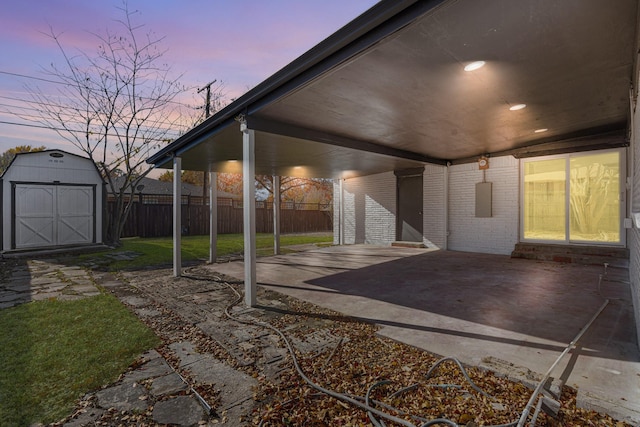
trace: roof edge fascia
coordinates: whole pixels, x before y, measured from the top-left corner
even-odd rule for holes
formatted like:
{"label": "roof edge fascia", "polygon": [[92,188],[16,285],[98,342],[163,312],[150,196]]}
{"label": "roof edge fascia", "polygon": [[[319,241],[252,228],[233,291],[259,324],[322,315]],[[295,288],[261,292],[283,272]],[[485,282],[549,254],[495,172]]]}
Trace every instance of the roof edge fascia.
{"label": "roof edge fascia", "polygon": [[[166,163],[168,157],[174,156],[179,151],[184,153],[186,144],[193,148],[193,141],[203,141],[204,135],[219,127],[227,127],[238,115],[257,111],[302,84],[321,74],[327,69],[312,71],[313,68],[321,64],[342,51],[346,57],[338,58],[341,62],[368,48],[403,27],[411,23],[418,17],[438,6],[446,0],[383,0],[366,11],[274,74],[205,121],[147,159],[146,162],[157,166]],[[360,40],[355,49],[344,50]]]}
{"label": "roof edge fascia", "polygon": [[[579,131],[542,139],[511,149],[487,153],[483,155],[491,157],[513,156],[518,159],[570,153],[616,148],[629,146],[628,135],[623,123],[619,123],[613,125],[596,127]],[[450,160],[451,165],[457,165],[477,162],[480,156],[473,156],[464,158]]]}

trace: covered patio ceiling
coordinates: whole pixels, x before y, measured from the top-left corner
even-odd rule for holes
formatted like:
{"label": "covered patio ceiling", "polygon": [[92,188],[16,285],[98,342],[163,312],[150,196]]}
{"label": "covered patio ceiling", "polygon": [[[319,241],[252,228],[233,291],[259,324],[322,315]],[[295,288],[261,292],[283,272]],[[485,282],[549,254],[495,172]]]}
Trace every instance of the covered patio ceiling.
{"label": "covered patio ceiling", "polygon": [[[365,175],[437,163],[475,161],[480,155],[527,155],[625,145],[630,91],[636,49],[637,0],[617,0],[615,6],[603,0],[483,0],[408,1],[384,0],[212,117],[147,160],[158,167],[171,167],[171,156],[182,156],[182,169],[241,172],[242,146],[242,135],[237,118],[245,118],[248,128],[255,130],[255,167],[258,174],[339,178]],[[474,71],[463,70],[472,61],[484,61],[484,66]],[[511,110],[517,104],[526,104],[526,108]]]}

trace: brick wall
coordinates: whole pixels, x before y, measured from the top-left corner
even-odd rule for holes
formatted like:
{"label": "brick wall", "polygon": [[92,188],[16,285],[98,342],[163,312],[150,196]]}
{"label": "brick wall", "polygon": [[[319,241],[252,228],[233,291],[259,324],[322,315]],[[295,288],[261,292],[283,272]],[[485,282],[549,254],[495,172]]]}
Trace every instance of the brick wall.
{"label": "brick wall", "polygon": [[[627,239],[628,237],[628,246],[630,255],[629,264],[630,264],[629,271],[633,306],[636,323],[636,330],[638,337],[638,341],[640,344],[640,230],[636,227],[628,230]],[[637,139],[634,139],[636,147],[634,147],[636,154],[640,154],[637,146],[640,145]]]}
{"label": "brick wall", "polygon": [[446,248],[446,220],[445,215],[446,211],[445,206],[446,201],[445,192],[445,178],[447,167],[436,165],[426,165],[423,180],[423,233],[426,239],[425,243],[429,246],[435,246],[441,248]]}
{"label": "brick wall", "polygon": [[[396,205],[396,178],[392,171],[385,173],[345,180],[343,185],[344,219],[344,244],[357,244],[361,243],[387,245],[394,241],[396,225],[395,219]],[[339,238],[339,226],[334,233],[334,242]],[[336,185],[336,199],[340,199],[339,192],[339,185]]]}
{"label": "brick wall", "polygon": [[[639,223],[634,223],[634,227],[627,230],[627,245],[629,249],[630,256],[629,263],[629,272],[636,325],[636,329],[638,336],[638,341],[640,344],[640,234]],[[640,213],[640,113],[637,103],[632,118],[633,122],[631,140],[630,155],[633,160],[632,164],[633,170],[629,171],[632,178],[632,190],[631,199],[632,213]]]}
{"label": "brick wall", "polygon": [[486,172],[486,182],[492,182],[492,218],[475,218],[475,184],[483,181],[483,171],[478,170],[478,165],[474,163],[451,166],[449,172],[449,230],[448,249],[455,250],[499,254],[510,254],[518,240],[519,230],[519,161],[511,156],[490,158],[490,167]]}
{"label": "brick wall", "polygon": [[[449,167],[449,230],[448,249],[464,251],[503,254],[510,254],[518,240],[519,228],[519,161],[511,157],[491,158],[490,169],[486,171],[486,180],[493,183],[493,216],[489,218],[475,218],[475,184],[482,181],[482,173],[474,163]],[[343,186],[344,224],[340,224],[339,209],[340,205],[339,184],[335,184],[335,195],[334,243],[339,243],[340,226],[344,226],[344,244],[362,243],[387,245],[396,240],[396,176],[391,172],[381,174],[345,180]],[[427,246],[443,248],[447,246],[445,181],[446,167],[434,165],[426,165],[424,175],[423,200],[423,214],[424,242]]]}

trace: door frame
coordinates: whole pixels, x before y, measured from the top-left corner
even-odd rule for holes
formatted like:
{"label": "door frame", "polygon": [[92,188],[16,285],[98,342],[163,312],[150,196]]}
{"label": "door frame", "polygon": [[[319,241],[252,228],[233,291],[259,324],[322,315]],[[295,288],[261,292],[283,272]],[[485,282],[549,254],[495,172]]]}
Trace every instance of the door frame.
{"label": "door frame", "polygon": [[420,195],[421,205],[420,215],[421,219],[420,226],[421,242],[424,241],[424,221],[423,217],[424,205],[424,167],[420,167],[416,168],[412,168],[393,171],[396,178],[396,241],[402,241],[402,219],[400,215],[401,211],[400,206],[401,199],[400,194],[400,188],[401,190],[400,182],[403,178],[416,177],[420,177],[422,182]]}
{"label": "door frame", "polygon": [[[520,222],[519,238],[521,242],[581,246],[601,246],[626,247],[626,233],[624,223],[627,213],[627,189],[626,185],[627,179],[627,154],[626,149],[621,147],[608,149],[573,152],[563,154],[523,158],[520,159],[520,175],[519,179],[520,191],[519,216]],[[620,207],[619,212],[619,232],[620,238],[618,242],[609,242],[587,241],[571,240],[570,235],[570,185],[569,166],[571,157],[575,156],[602,153],[608,152],[617,152],[619,156],[619,203]],[[566,159],[565,202],[565,240],[526,239],[524,236],[525,194],[525,187],[524,183],[525,175],[525,169],[524,164],[529,161],[548,160],[554,159]]]}
{"label": "door frame", "polygon": [[[54,225],[55,229],[53,234],[56,241],[52,246],[42,246],[42,248],[66,246],[78,246],[82,245],[95,244],[97,240],[96,232],[97,232],[97,184],[81,183],[47,182],[19,181],[10,181],[11,193],[11,250],[27,250],[40,248],[35,246],[27,248],[16,248],[16,187],[19,185],[27,185],[55,187],[54,208],[55,212]],[[59,187],[87,187],[92,189],[92,237],[91,242],[62,245],[58,244],[57,239],[57,229],[58,203],[57,196]]]}

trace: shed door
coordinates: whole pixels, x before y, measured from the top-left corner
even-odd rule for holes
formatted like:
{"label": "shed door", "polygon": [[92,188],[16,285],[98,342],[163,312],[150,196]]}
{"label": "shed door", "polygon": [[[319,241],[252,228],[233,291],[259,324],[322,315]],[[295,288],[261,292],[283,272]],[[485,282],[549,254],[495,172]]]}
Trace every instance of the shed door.
{"label": "shed door", "polygon": [[15,249],[90,243],[94,241],[94,188],[90,186],[75,186],[32,184],[16,184],[14,201]]}

